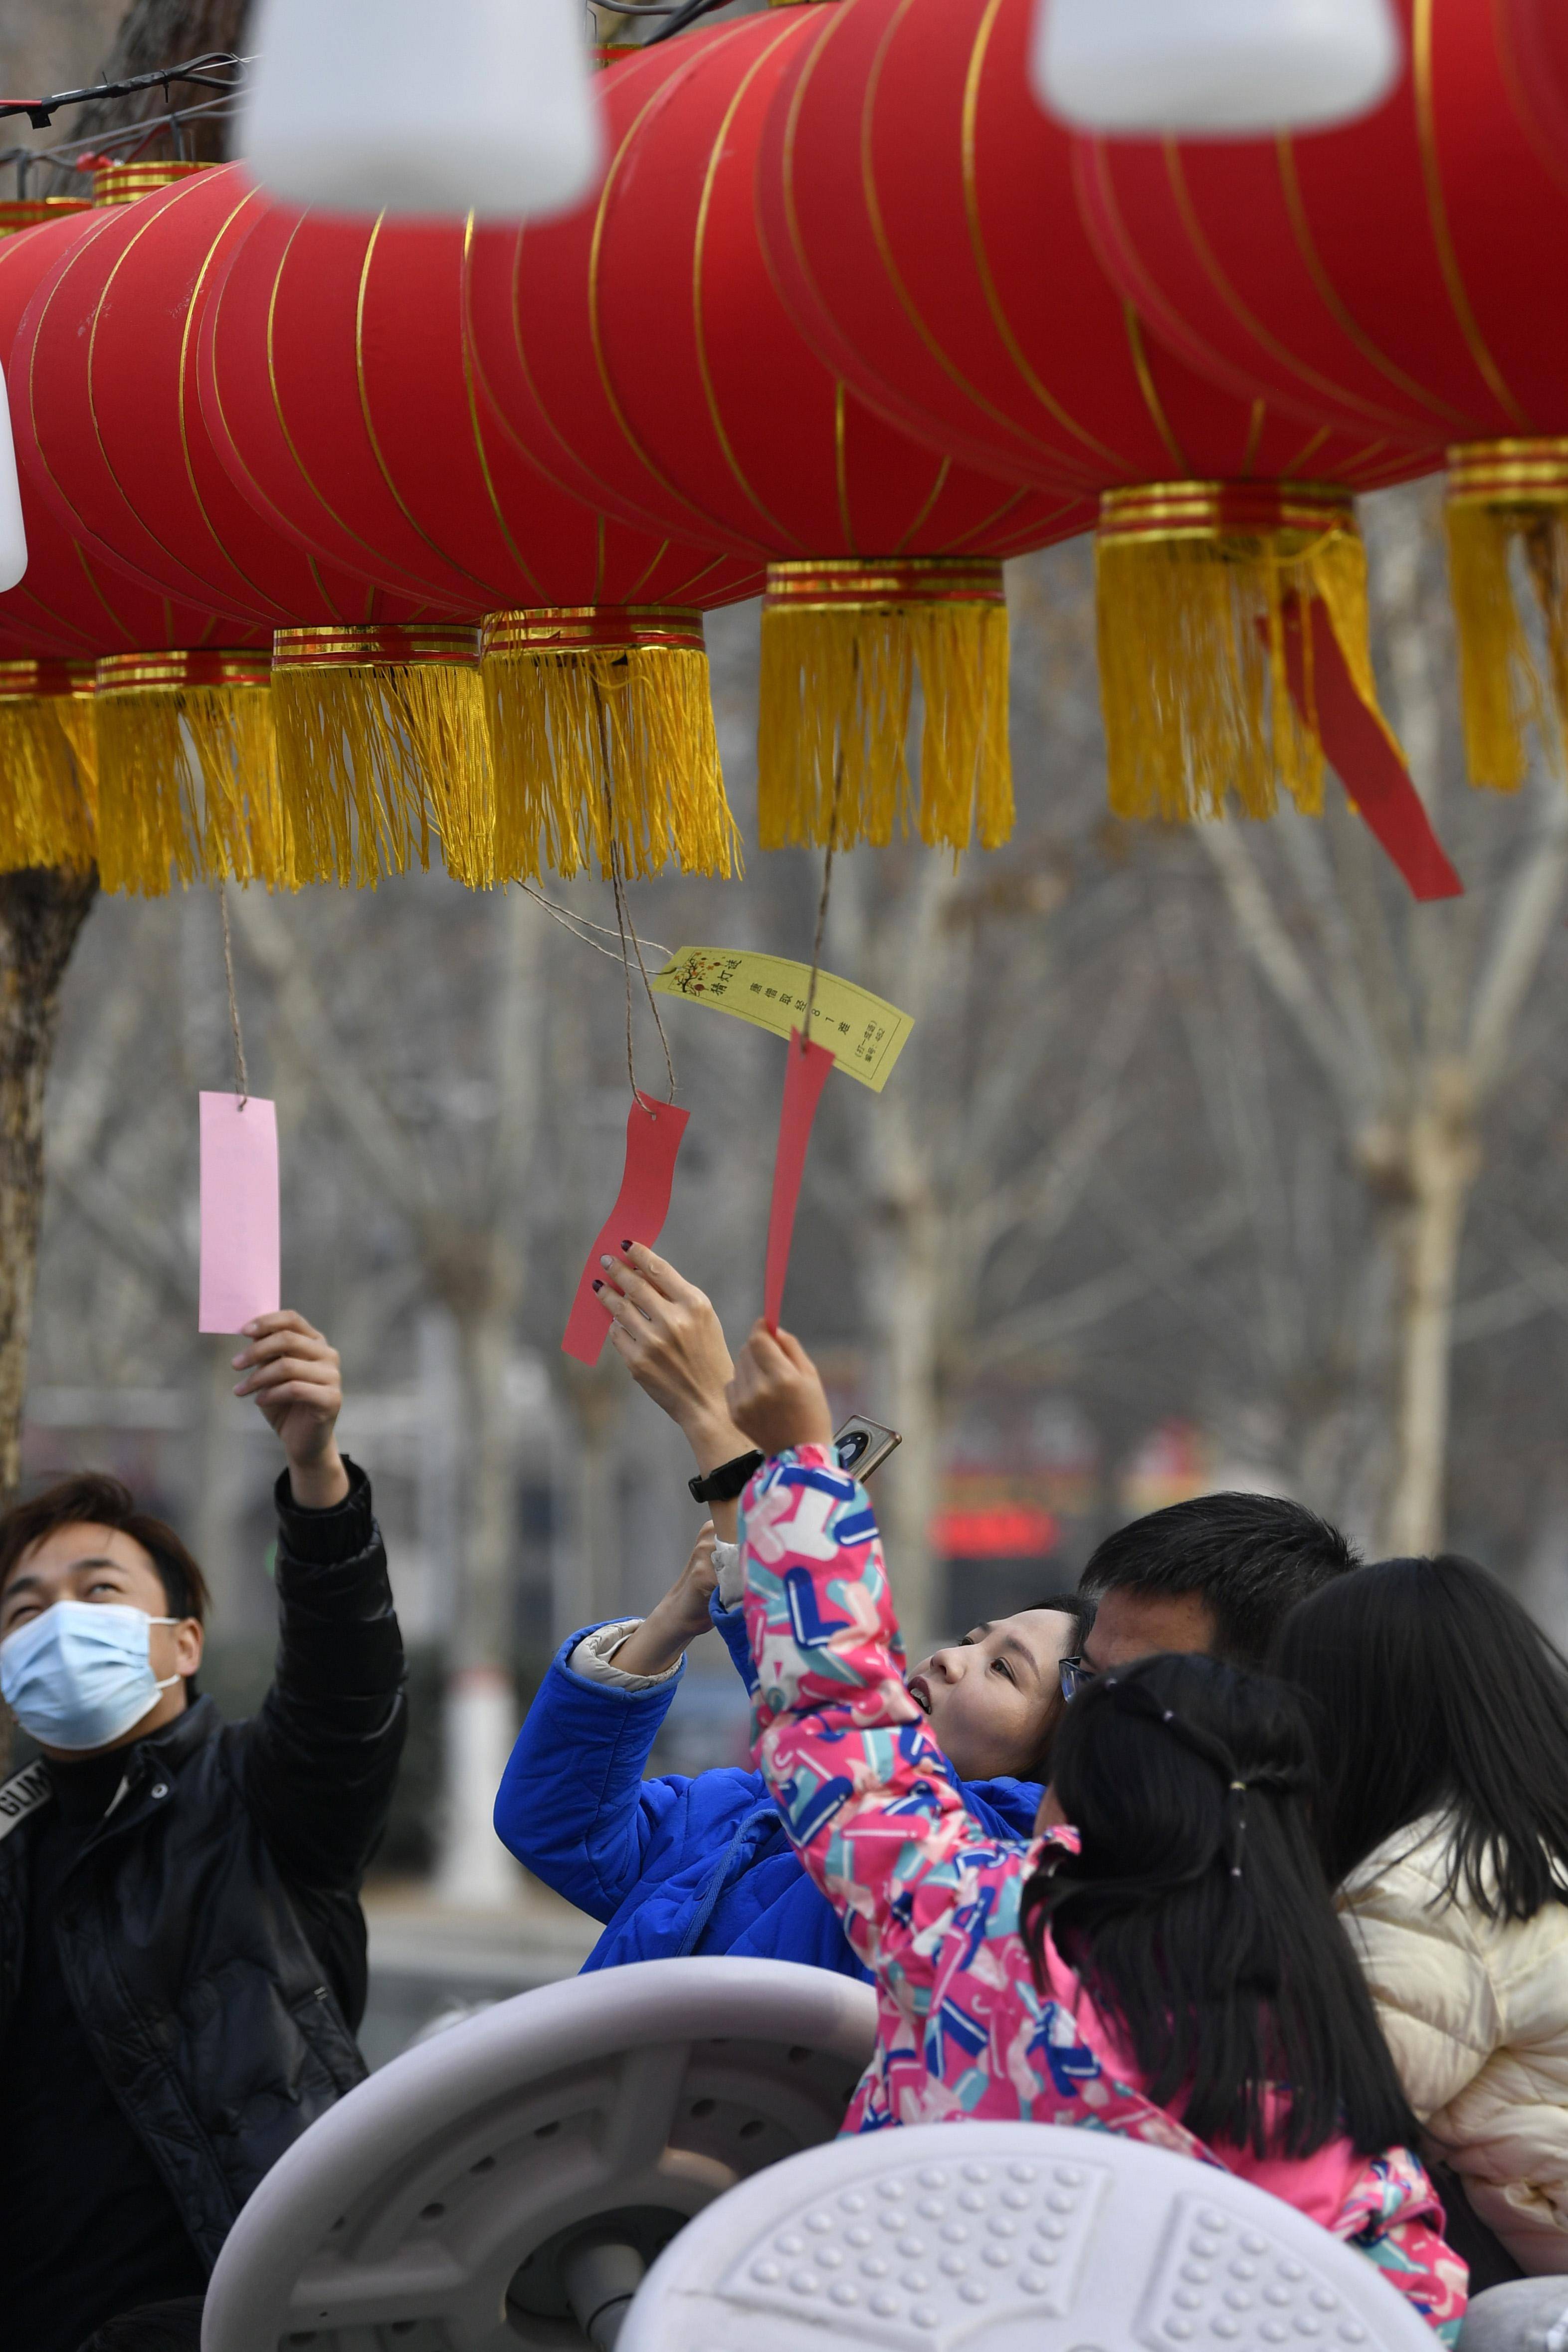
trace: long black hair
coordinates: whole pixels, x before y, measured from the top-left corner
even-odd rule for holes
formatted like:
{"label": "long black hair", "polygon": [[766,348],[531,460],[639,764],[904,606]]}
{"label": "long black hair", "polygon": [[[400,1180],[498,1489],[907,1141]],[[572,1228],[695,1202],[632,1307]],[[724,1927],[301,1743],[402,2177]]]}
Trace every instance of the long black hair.
{"label": "long black hair", "polygon": [[1299,1703],[1277,1680],[1201,1655],[1157,1656],[1090,1682],[1068,1707],[1057,1741],[1052,1790],[1082,1839],[1082,1853],[1031,1879],[1023,1896],[1023,1933],[1042,1986],[1046,1934],[1131,2051],[1153,2100],[1177,2112],[1195,2135],[1269,2154],[1306,2155],[1343,2133],[1365,2155],[1413,2141],[1417,2132],[1354,1954],[1334,1913],[1308,1818],[1314,1777],[1311,1741]]}
{"label": "long black hair", "polygon": [[1318,1813],[1319,1840],[1329,1878],[1336,1885],[1394,1833],[1437,1811],[1453,1816],[1446,1892],[1453,1899],[1460,1890],[1489,1916],[1526,1921],[1550,1902],[1568,1902],[1568,1664],[1514,1597],[1477,1564],[1456,1555],[1388,1559],[1364,1568],[1299,1604],[1284,1621],[1276,1648],[1277,1670],[1302,1694],[1320,1755],[1323,1790]]}

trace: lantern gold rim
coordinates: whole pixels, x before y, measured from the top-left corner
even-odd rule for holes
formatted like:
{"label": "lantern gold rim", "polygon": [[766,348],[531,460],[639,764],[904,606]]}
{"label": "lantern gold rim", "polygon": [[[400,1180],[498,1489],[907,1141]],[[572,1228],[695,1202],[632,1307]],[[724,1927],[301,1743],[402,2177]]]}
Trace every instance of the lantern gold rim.
{"label": "lantern gold rim", "polygon": [[31,656],[0,660],[0,702],[30,701],[55,698],[79,698],[90,697],[95,691],[97,665],[94,660],[69,657]]}
{"label": "lantern gold rim", "polygon": [[1000,604],[1006,601],[1000,560],[957,557],[925,557],[873,561],[860,558],[796,559],[768,563],[764,611],[909,605],[950,603]]}
{"label": "lantern gold rim", "polygon": [[702,613],[684,606],[531,606],[501,611],[486,616],[482,635],[485,657],[515,653],[576,653],[595,650],[706,650]]}
{"label": "lantern gold rim", "polygon": [[100,697],[156,691],[180,692],[214,687],[267,688],[271,681],[271,656],[266,652],[247,650],[192,649],[120,654],[102,657],[96,665],[95,691]]}
{"label": "lantern gold rim", "polygon": [[1447,499],[1450,506],[1541,506],[1568,503],[1568,437],[1511,437],[1453,446],[1448,452]]}
{"label": "lantern gold rim", "polygon": [[1287,482],[1214,481],[1156,482],[1105,491],[1102,498],[1097,536],[1101,544],[1188,540],[1209,541],[1292,532],[1314,536],[1326,532],[1355,530],[1354,495],[1341,486]]}
{"label": "lantern gold rim", "polygon": [[480,631],[476,624],[384,625],[317,625],[277,630],[274,635],[273,660],[277,671],[420,664],[474,667],[480,658]]}

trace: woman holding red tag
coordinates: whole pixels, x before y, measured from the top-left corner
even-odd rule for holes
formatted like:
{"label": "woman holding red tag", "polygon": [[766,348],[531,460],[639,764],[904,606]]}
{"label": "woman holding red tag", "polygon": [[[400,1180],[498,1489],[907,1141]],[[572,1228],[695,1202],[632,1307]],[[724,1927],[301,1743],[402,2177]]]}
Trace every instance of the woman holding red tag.
{"label": "woman holding red tag", "polygon": [[[538,1877],[606,1925],[587,1967],[698,1951],[780,1958],[865,1976],[831,1906],[802,1871],[758,1773],[741,1768],[645,1779],[646,1762],[678,1688],[689,1643],[715,1627],[749,1684],[735,1536],[737,1496],[760,1459],[730,1418],[724,1393],[734,1369],[718,1318],[706,1296],[650,1249],[624,1244],[596,1276],[612,1344],[638,1382],[685,1433],[697,1464],[691,1491],[711,1515],[681,1576],[648,1616],[582,1628],[561,1645],[519,1735],[496,1801],[496,1829],[507,1847]],[[973,1632],[934,1655],[911,1679],[977,1821],[995,1835],[1028,1835],[1061,1703],[1059,1661],[1080,1644],[1086,1605],[1068,1594]]]}

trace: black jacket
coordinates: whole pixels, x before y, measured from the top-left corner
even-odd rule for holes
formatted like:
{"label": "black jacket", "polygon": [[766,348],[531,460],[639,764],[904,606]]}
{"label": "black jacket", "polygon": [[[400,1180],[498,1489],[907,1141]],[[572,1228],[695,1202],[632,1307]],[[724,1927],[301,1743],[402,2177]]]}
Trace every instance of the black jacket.
{"label": "black jacket", "polygon": [[[402,1650],[367,1478],[350,1465],[351,1493],[335,1510],[303,1513],[292,1505],[286,1475],[278,1481],[276,1572],[282,1633],[276,1678],[255,1719],[226,1725],[210,1698],[198,1698],[169,1728],[126,1749],[127,1785],[67,1876],[54,1927],[68,1992],[104,2074],[167,2183],[190,2236],[209,2269],[240,2207],[282,2151],[366,2072],[353,2036],[366,2000],[365,1927],[357,1889],[387,1814],[405,1727]],[[47,1765],[34,1763],[0,1789],[0,2040],[21,1979],[30,1845],[49,1795]]]}

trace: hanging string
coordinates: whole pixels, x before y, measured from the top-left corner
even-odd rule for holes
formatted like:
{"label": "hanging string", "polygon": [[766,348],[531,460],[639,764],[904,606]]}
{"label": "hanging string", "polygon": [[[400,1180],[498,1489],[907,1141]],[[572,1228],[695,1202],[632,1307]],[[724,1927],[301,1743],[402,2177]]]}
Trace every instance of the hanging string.
{"label": "hanging string", "polygon": [[[587,935],[595,931],[606,939],[617,937],[617,933],[550,899],[532,883],[524,882],[517,886],[580,943],[613,960],[619,960],[616,950],[598,945],[598,940]],[[650,940],[643,943],[666,958],[671,954],[670,949],[656,940]]]}
{"label": "hanging string", "polygon": [[844,770],[843,750],[841,742],[835,753],[833,793],[830,820],[828,845],[825,852],[822,882],[819,901],[805,1012],[801,1034],[802,1052],[810,1036],[810,1025],[817,988],[830,896]]}
{"label": "hanging string", "polygon": [[242,1032],[235,989],[229,911],[226,896],[226,884],[220,879],[218,887],[228,1005],[234,1056],[235,1091],[239,1098],[239,1108],[243,1111],[248,1101],[248,1085]]}
{"label": "hanging string", "polygon": [[667,1100],[674,1101],[675,1081],[672,1055],[625,895],[624,877],[616,835],[611,782],[612,761],[607,710],[597,680],[593,686],[600,724],[608,868],[612,883],[625,987],[625,1027],[628,1076],[634,1102],[641,1101],[634,1068],[632,984],[628,943],[629,938],[664,1053],[667,1076]]}

